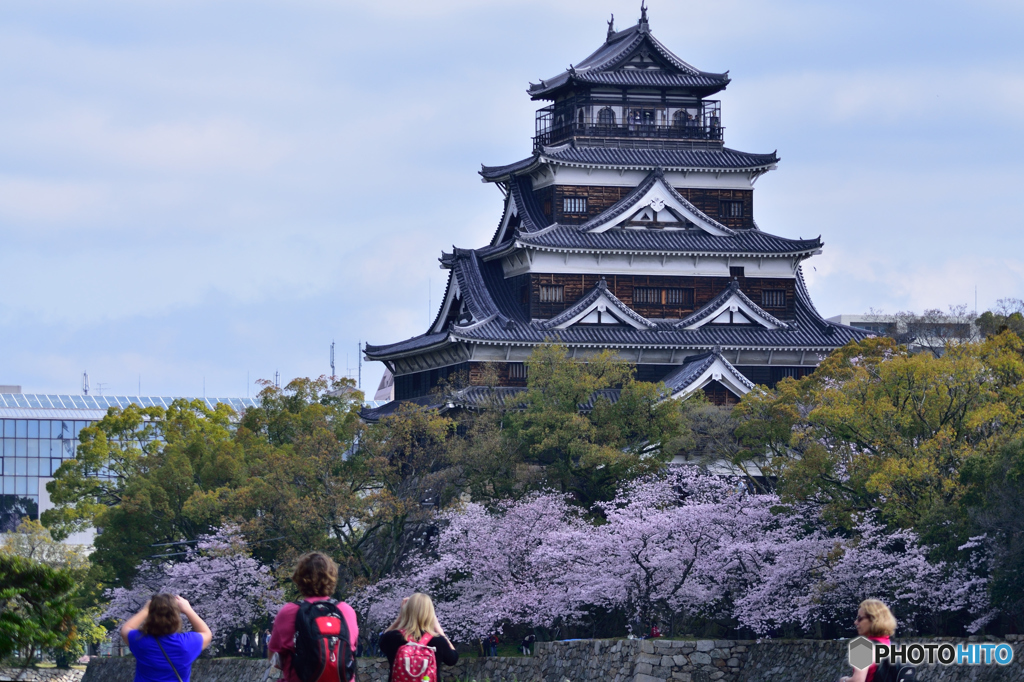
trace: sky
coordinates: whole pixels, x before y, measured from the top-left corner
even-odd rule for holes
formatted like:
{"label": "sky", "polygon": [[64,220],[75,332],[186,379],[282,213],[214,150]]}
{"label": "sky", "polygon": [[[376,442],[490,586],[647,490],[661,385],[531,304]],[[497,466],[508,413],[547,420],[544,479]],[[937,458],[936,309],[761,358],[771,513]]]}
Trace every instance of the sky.
{"label": "sky", "polygon": [[[503,165],[529,156],[535,108],[524,89],[581,61],[602,43],[611,12],[620,30],[638,20],[639,4],[630,0],[377,0],[373,2],[228,0],[6,0],[0,7],[0,381],[34,393],[78,393],[86,370],[95,394],[242,397],[258,392],[257,380],[330,374],[329,347],[335,341],[337,374],[355,376],[359,342],[386,344],[425,332],[447,280],[437,261],[442,249],[485,246],[501,216],[501,193],[478,178],[480,164]],[[674,53],[704,71],[729,71],[733,81],[721,97],[726,146],[759,154],[777,149],[782,162],[755,185],[755,218],[763,230],[788,237],[822,236],[825,252],[804,264],[811,294],[824,316],[964,306],[986,310],[1002,298],[1024,298],[1024,3],[1009,0],[810,2],[649,0],[650,29]],[[363,362],[362,387],[372,394],[383,365]]]}

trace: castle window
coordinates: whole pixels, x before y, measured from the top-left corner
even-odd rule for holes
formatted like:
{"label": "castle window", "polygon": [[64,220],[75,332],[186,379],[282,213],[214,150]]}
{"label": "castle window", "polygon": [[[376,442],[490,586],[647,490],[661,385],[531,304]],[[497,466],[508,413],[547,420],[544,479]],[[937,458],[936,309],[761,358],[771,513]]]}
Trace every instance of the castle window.
{"label": "castle window", "polygon": [[587,211],[587,197],[563,197],[563,212],[569,214],[585,214]]}
{"label": "castle window", "polygon": [[670,288],[666,290],[666,302],[670,305],[675,305],[692,308],[694,304],[694,288]]}
{"label": "castle window", "polygon": [[762,290],[762,306],[768,308],[784,308],[786,305],[786,290]]}
{"label": "castle window", "polygon": [[509,377],[511,379],[525,380],[527,377],[527,367],[525,363],[508,363]]}
{"label": "castle window", "polygon": [[743,201],[723,201],[720,202],[720,217],[735,218],[743,217]]}
{"label": "castle window", "polygon": [[599,111],[598,117],[599,125],[604,126],[613,126],[616,124],[614,111],[609,107],[605,107]]}
{"label": "castle window", "polygon": [[634,305],[639,304],[657,304],[659,305],[663,303],[662,296],[662,291],[660,288],[640,287],[636,287],[633,291],[633,301]]}
{"label": "castle window", "polygon": [[744,277],[744,266],[736,267],[734,266],[729,268],[730,270],[730,277],[735,278],[740,278]]}
{"label": "castle window", "polygon": [[559,303],[564,302],[564,286],[558,285],[540,285],[540,302],[545,303]]}

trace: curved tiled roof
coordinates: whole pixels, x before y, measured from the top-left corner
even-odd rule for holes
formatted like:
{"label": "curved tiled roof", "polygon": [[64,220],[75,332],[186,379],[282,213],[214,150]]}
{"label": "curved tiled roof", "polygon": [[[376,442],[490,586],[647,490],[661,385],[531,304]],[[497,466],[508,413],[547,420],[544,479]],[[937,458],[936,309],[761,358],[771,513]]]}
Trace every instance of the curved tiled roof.
{"label": "curved tiled roof", "polygon": [[764,171],[777,164],[779,160],[776,152],[765,154],[748,153],[727,148],[693,149],[624,149],[609,147],[577,147],[566,145],[558,147],[549,147],[526,159],[503,166],[482,166],[480,173],[485,181],[504,181],[511,174],[528,171],[544,163],[555,163],[572,166],[615,167],[649,170],[660,167],[666,170],[687,170]]}
{"label": "curved tiled roof", "polygon": [[446,332],[423,335],[389,346],[367,346],[366,353],[370,359],[384,359],[446,344],[463,342],[502,345],[537,345],[554,336],[569,346],[602,347],[705,349],[715,348],[800,349],[825,352],[870,335],[867,331],[828,322],[818,314],[798,276],[795,294],[793,319],[784,321],[786,326],[778,329],[748,326],[705,325],[697,329],[681,329],[673,322],[648,321],[655,324],[654,329],[639,329],[623,326],[578,325],[562,330],[552,330],[541,321],[527,320],[516,302],[515,294],[502,273],[500,261],[481,262],[478,252],[459,250],[455,261],[463,296],[480,298],[469,307],[483,315],[465,325],[451,325]]}
{"label": "curved tiled roof", "polygon": [[788,328],[788,324],[776,318],[761,308],[742,292],[737,281],[733,279],[728,288],[713,298],[699,310],[679,321],[674,326],[681,329],[688,327],[711,315],[718,310],[720,306],[732,297],[736,296],[764,321],[776,327]]}
{"label": "curved tiled roof", "polygon": [[[533,99],[550,99],[555,92],[573,80],[621,85],[647,85],[696,89],[705,95],[724,89],[730,81],[727,73],[718,74],[701,71],[679,58],[652,35],[645,20],[636,25],[608,36],[605,43],[589,56],[568,70],[549,79],[542,80],[539,84],[530,84],[528,92]],[[643,48],[661,57],[665,68],[645,70],[621,68],[629,58]],[[678,82],[652,83],[655,74],[668,78],[677,77]],[[601,81],[602,76],[609,80]]]}
{"label": "curved tiled roof", "polygon": [[812,254],[822,247],[821,238],[793,240],[753,230],[735,231],[734,235],[718,236],[699,230],[615,229],[597,233],[580,231],[576,226],[555,225],[540,231],[518,234],[516,241],[519,245],[551,250],[587,252],[620,252],[693,255],[736,255],[781,256]]}
{"label": "curved tiled roof", "polygon": [[576,303],[561,313],[539,324],[543,329],[553,329],[559,325],[571,320],[583,312],[599,298],[606,297],[619,312],[639,324],[649,329],[654,329],[657,325],[629,308],[608,289],[606,280],[602,278],[595,287]]}
{"label": "curved tiled roof", "polygon": [[718,352],[713,351],[707,353],[691,356],[676,370],[665,377],[663,381],[672,396],[686,388],[694,382],[718,360],[730,371],[738,383],[752,390],[756,386]]}
{"label": "curved tiled roof", "polygon": [[626,149],[599,147],[575,147],[567,145],[562,147],[545,149],[541,157],[552,160],[585,165],[630,166],[640,168],[662,167],[666,170],[732,169],[761,169],[776,164],[779,160],[776,152],[765,154],[748,153],[727,148],[715,149]]}

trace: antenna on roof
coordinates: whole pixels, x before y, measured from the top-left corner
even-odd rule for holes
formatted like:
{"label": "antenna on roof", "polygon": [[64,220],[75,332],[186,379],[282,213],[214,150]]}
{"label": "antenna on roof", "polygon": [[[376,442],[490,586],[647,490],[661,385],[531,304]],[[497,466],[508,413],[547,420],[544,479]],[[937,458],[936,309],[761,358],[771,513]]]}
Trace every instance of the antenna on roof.
{"label": "antenna on roof", "polygon": [[645,0],[642,0],[641,5],[641,17],[639,23],[640,25],[645,26],[648,24],[647,8],[645,4]]}
{"label": "antenna on roof", "polygon": [[611,19],[606,23],[608,24],[607,39],[609,39],[613,36],[615,32],[614,27],[614,14],[611,14]]}
{"label": "antenna on roof", "polygon": [[330,358],[331,376],[333,379],[336,375],[335,366],[335,342],[332,340],[330,347]]}
{"label": "antenna on roof", "polygon": [[358,354],[357,352],[358,362],[357,388],[361,391],[361,376],[362,354],[362,344],[360,339],[357,345]]}
{"label": "antenna on roof", "polygon": [[82,387],[83,395],[88,395],[90,390],[89,377],[87,371],[83,372]]}

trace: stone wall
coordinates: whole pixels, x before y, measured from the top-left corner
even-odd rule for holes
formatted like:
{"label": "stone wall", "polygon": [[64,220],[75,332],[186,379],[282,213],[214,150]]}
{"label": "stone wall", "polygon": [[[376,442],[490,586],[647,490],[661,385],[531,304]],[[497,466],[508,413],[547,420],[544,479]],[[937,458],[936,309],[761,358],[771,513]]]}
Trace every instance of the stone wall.
{"label": "stone wall", "polygon": [[21,682],[80,682],[84,675],[84,671],[72,669],[40,668],[30,668],[23,671],[17,668],[0,668],[0,682],[16,681]]}
{"label": "stone wall", "polygon": [[[465,658],[453,667],[440,667],[440,682],[578,682],[590,680],[613,682],[832,682],[851,671],[846,662],[847,646],[845,641],[773,640],[759,642],[736,640],[583,640],[563,642],[537,643],[534,657]],[[918,673],[919,682],[1024,682],[1024,638],[1009,635],[1005,640],[1014,644],[1014,662],[1009,666],[920,666]],[[193,682],[267,682],[269,669],[266,661],[239,659],[200,659],[193,665]],[[81,682],[133,682],[134,659],[94,659]],[[386,659],[361,658],[359,662],[359,682],[387,682]]]}

